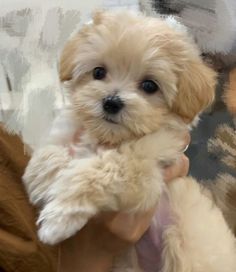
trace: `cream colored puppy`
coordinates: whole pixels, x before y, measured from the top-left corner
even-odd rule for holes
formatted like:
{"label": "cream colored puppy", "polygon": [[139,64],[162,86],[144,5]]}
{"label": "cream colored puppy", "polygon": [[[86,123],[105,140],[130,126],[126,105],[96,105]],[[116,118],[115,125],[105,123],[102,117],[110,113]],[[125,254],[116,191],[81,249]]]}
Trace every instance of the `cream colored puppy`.
{"label": "cream colored puppy", "polygon": [[[55,122],[47,142],[34,153],[23,178],[32,203],[41,206],[38,222],[40,239],[44,242],[54,244],[71,236],[81,229],[90,218],[102,211],[121,211],[134,212],[145,211],[157,205],[165,222],[161,232],[157,230],[162,239],[159,267],[159,271],[232,272],[236,271],[236,258],[235,241],[223,218],[222,214],[202,192],[199,184],[191,178],[177,180],[167,185],[163,182],[161,166],[178,158],[183,146],[182,140],[184,131],[188,129],[195,117],[211,103],[214,97],[215,73],[204,65],[200,58],[199,53],[185,29],[171,18],[165,20],[137,15],[127,12],[110,13],[97,12],[92,23],[84,26],[76,36],[67,43],[61,58],[60,77],[62,82],[66,82],[72,107],[64,110]],[[80,133],[80,141],[76,138]]]}

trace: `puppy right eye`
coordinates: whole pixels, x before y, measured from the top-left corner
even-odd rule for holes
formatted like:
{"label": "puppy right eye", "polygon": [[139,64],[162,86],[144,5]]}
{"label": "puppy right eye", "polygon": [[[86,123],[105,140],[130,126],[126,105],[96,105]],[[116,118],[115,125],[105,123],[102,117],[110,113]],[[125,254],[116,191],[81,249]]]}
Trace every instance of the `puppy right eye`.
{"label": "puppy right eye", "polygon": [[141,87],[144,92],[145,90],[145,93],[150,94],[152,94],[158,91],[159,89],[159,87],[154,81],[150,80],[145,80],[141,83]]}
{"label": "puppy right eye", "polygon": [[103,67],[96,67],[95,69],[94,67],[93,74],[94,79],[99,80],[101,80],[105,78],[106,76],[106,69]]}

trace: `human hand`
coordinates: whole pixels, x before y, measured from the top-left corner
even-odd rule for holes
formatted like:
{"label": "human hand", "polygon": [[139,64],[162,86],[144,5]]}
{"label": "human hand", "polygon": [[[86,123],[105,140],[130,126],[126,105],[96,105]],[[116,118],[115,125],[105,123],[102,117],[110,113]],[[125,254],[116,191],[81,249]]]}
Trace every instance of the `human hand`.
{"label": "human hand", "polygon": [[[90,221],[81,231],[71,238],[61,244],[60,272],[70,272],[79,271],[94,272],[92,271],[101,272],[110,271],[110,270],[114,257],[118,255],[130,245],[135,243],[139,240],[149,227],[152,218],[156,210],[155,206],[147,212],[138,214],[118,213],[105,213]],[[163,173],[165,182],[169,182],[178,177],[184,176],[188,173],[189,162],[187,157],[183,154],[174,164],[165,168]],[[191,137],[187,134],[185,143],[188,145]]]}
{"label": "human hand", "polygon": [[[188,174],[189,168],[189,160],[187,156],[183,153],[177,161],[173,164],[164,168],[164,172],[163,173],[165,182],[169,182],[176,178],[185,176]],[[183,151],[184,153],[187,149],[189,145],[191,138],[190,139],[190,134],[187,132],[184,137],[184,142]]]}

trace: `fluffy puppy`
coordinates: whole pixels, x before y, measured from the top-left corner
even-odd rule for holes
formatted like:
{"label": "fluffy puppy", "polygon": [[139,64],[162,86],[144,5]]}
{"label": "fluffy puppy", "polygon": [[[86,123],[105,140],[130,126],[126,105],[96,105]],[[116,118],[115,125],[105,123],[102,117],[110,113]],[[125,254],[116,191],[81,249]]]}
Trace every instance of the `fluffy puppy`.
{"label": "fluffy puppy", "polygon": [[119,211],[134,212],[145,211],[158,204],[159,216],[156,233],[161,236],[160,251],[160,261],[156,263],[156,268],[163,272],[174,271],[215,271],[236,271],[236,254],[234,238],[227,226],[219,209],[214,206],[209,198],[202,194],[200,186],[191,178],[178,179],[166,186],[163,181],[161,166],[176,159],[183,148],[182,140],[184,131],[189,128],[195,117],[211,103],[214,97],[215,73],[203,64],[198,51],[184,28],[171,18],[165,20],[137,15],[127,12],[110,13],[106,12],[97,12],[91,24],[85,25],[75,37],[68,42],[62,54],[60,68],[60,79],[67,84],[71,106],[64,110],[55,122],[46,143],[35,151],[23,177],[31,202],[42,207],[38,220],[40,240],[53,244],[69,237],[82,228],[90,218],[102,211]]}

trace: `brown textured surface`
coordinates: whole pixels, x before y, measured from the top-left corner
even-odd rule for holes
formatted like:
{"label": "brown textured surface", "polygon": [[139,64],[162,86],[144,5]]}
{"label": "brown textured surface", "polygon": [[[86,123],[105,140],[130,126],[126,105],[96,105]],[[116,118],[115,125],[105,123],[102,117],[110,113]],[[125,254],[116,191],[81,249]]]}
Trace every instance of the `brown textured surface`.
{"label": "brown textured surface", "polygon": [[4,131],[3,127],[0,125],[0,267],[4,269],[5,272],[51,272],[56,271],[56,262],[55,249],[50,248],[40,243],[37,238],[35,222],[36,213],[34,209],[29,203],[22,184],[21,181],[21,177],[29,158],[24,153],[23,146],[20,140],[17,136],[10,135]]}

